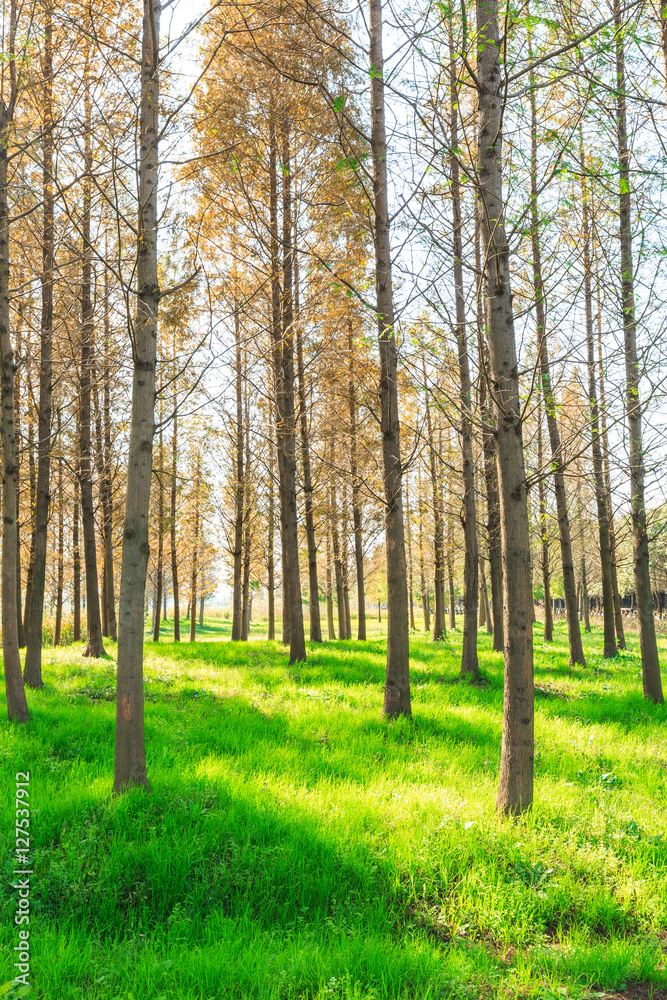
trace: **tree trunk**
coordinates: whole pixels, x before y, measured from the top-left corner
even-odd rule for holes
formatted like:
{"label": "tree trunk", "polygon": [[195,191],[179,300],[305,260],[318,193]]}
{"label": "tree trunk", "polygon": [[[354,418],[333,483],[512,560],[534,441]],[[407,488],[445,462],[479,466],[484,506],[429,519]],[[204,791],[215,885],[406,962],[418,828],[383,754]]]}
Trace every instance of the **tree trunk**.
{"label": "tree trunk", "polygon": [[587,585],[586,566],[585,555],[582,551],[581,560],[581,576],[583,616],[585,631],[590,633],[591,629],[590,622],[590,602]]}
{"label": "tree trunk", "polygon": [[496,410],[497,449],[503,562],[505,670],[502,743],[497,810],[515,816],[531,806],[533,794],[534,711],[530,545],[517,360],[509,271],[509,251],[505,233],[501,159],[502,139],[502,106],[497,0],[477,0],[477,30],[484,43],[478,45],[477,66],[479,111],[478,168],[481,229],[484,253],[491,378]]}
{"label": "tree trunk", "polygon": [[195,495],[194,499],[195,510],[190,584],[189,615],[190,630],[189,641],[193,643],[196,639],[196,629],[198,569],[200,524],[199,497],[200,475],[199,457],[197,463],[197,473],[195,481]]}
{"label": "tree trunk", "polygon": [[[243,567],[242,597],[241,638],[244,642],[249,639],[251,593],[250,588],[251,551],[252,539],[252,522],[250,502],[251,498],[246,490],[245,495],[243,516],[244,524]],[[245,473],[250,479],[250,427],[248,397],[246,390],[245,405]]]}
{"label": "tree trunk", "polygon": [[235,509],[234,532],[233,570],[232,632],[231,636],[232,642],[242,639],[242,582],[244,497],[244,429],[243,425],[242,362],[241,340],[238,303],[235,303],[234,320],[236,360],[236,425],[235,446],[236,450],[235,463]]}
{"label": "tree trunk", "polygon": [[371,87],[371,153],[373,173],[373,229],[376,269],[376,297],[380,360],[380,396],[385,507],[386,552],[388,605],[387,662],[383,710],[383,716],[411,715],[409,671],[409,632],[406,563],[402,499],[402,473],[397,375],[397,347],[395,334],[389,230],[390,226],[387,183],[387,148],[385,124],[382,36],[382,0],[369,0]]}
{"label": "tree trunk", "polygon": [[332,587],[331,550],[332,546],[331,539],[331,527],[329,522],[327,526],[326,545],[326,597],[327,615],[328,641],[336,641],[336,636],[334,622],[333,606]]}
{"label": "tree trunk", "polygon": [[424,625],[424,630],[427,634],[430,630],[430,598],[426,580],[424,554],[423,535],[423,506],[421,472],[421,465],[418,463],[418,484],[420,513],[419,520],[419,538],[420,585]]}
{"label": "tree trunk", "polygon": [[538,392],[537,427],[538,468],[539,472],[538,487],[539,521],[541,544],[541,563],[544,597],[544,642],[553,642],[553,616],[551,604],[549,545],[547,527],[547,519],[544,474],[542,474],[543,464],[542,418],[541,398]]}
{"label": "tree trunk", "polygon": [[[532,68],[530,72],[531,138],[531,193],[530,204],[533,280],[535,299],[537,346],[542,386],[551,450],[562,562],[563,582],[568,628],[570,665],[578,664],[585,666],[580,626],[576,610],[576,588],[570,526],[565,489],[564,461],[556,412],[556,404],[552,388],[546,328],[545,305],[545,294],[542,274],[538,202],[537,171],[537,118],[535,94],[533,87],[534,73]],[[533,58],[530,33],[528,39],[529,60]]]}
{"label": "tree trunk", "polygon": [[283,469],[282,485],[284,492],[283,516],[284,520],[283,536],[290,614],[290,664],[306,661],[306,654],[298,550],[298,528],[296,490],[296,471],[294,349],[292,213],[292,176],[290,158],[290,130],[287,115],[283,113],[281,120],[283,254],[282,267],[283,278],[282,321],[282,346],[281,385],[278,394],[282,399],[282,425],[279,429],[279,462],[282,455]]}
{"label": "tree trunk", "polygon": [[82,233],[83,240],[82,255],[81,311],[82,332],[81,343],[80,402],[80,445],[79,466],[82,522],[84,541],[84,556],[86,575],[87,643],[83,655],[98,658],[104,654],[99,598],[95,520],[93,494],[91,434],[91,395],[94,358],[94,307],[92,299],[91,199],[92,193],[91,104],[88,82],[88,69],[86,68],[84,159],[86,171],[83,186]]}
{"label": "tree trunk", "polygon": [[416,631],[414,612],[413,562],[412,555],[411,518],[409,495],[409,482],[406,477],[406,513],[407,531],[408,553],[408,583],[410,631]]}
{"label": "tree trunk", "polygon": [[64,579],[64,506],[63,483],[63,460],[61,455],[58,461],[58,545],[57,568],[56,611],[55,617],[54,638],[53,642],[54,646],[59,646],[61,638]]}
{"label": "tree trunk", "polygon": [[[603,602],[603,629],[604,633],[603,654],[604,658],[614,658],[617,654],[615,631],[611,557],[609,539],[609,518],[603,468],[597,395],[592,297],[588,191],[585,179],[585,167],[583,141],[583,134],[580,125],[580,157],[582,169],[581,185],[582,189],[584,256],[584,285],[587,346],[588,390],[590,412],[591,442],[597,511]],[[590,626],[585,630],[590,631]]]}
{"label": "tree trunk", "polygon": [[[494,414],[487,392],[488,366],[488,354],[484,340],[486,299],[483,282],[480,278],[476,299],[478,358],[480,377],[479,402],[482,425],[482,447],[487,515],[487,536],[491,589],[491,605],[493,620],[493,650],[499,652],[504,650],[502,555],[500,517]],[[478,199],[475,210],[475,259],[477,274],[482,274],[480,246],[480,207]]]}
{"label": "tree trunk", "polygon": [[30,619],[32,608],[33,575],[36,539],[36,495],[37,485],[34,450],[34,415],[32,407],[29,402],[28,413],[28,440],[30,515],[31,537],[26,585],[24,613],[24,632],[26,639],[30,629]]}
{"label": "tree trunk", "polygon": [[26,653],[24,669],[24,683],[33,689],[43,687],[41,663],[42,637],[50,494],[52,386],[54,241],[54,198],[53,185],[54,149],[52,94],[53,80],[52,51],[52,8],[46,3],[45,14],[43,76],[43,133],[42,148],[43,156],[42,175],[43,209],[41,297],[40,355],[37,489],[35,511],[35,545],[33,563],[30,627],[26,635]]}
{"label": "tree trunk", "polygon": [[[15,367],[10,335],[9,283],[10,279],[9,239],[8,168],[8,150],[13,108],[11,98],[9,106],[0,98],[0,228],[0,348],[2,363],[0,370],[2,454],[3,489],[2,494],[3,517],[2,538],[2,637],[3,659],[8,717],[10,721],[28,722],[29,715],[21,669],[18,639],[18,613],[16,589],[17,567],[16,525],[17,521],[16,496],[15,383]],[[13,32],[15,28],[15,7],[12,3],[12,29],[10,41],[10,57],[13,52]]]}
{"label": "tree trunk", "polygon": [[105,267],[104,302],[104,328],[105,340],[103,365],[104,395],[104,434],[103,473],[101,482],[103,523],[104,527],[104,569],[107,625],[110,639],[117,642],[117,624],[115,603],[113,528],[112,459],[111,426],[109,357],[110,345],[109,271]]}
{"label": "tree trunk", "polygon": [[[337,498],[336,493],[335,480],[332,480],[330,491],[330,499],[331,523],[335,576],[337,603],[338,624],[339,636],[341,640],[346,640],[347,634],[343,589],[343,578],[338,523]],[[330,453],[333,454],[333,446]]]}
{"label": "tree trunk", "polygon": [[453,570],[453,518],[450,512],[448,523],[448,545],[447,560],[449,601],[450,615],[450,629],[456,630],[456,615],[455,594]]}
{"label": "tree trunk", "polygon": [[[274,488],[275,468],[274,433],[271,401],[269,401],[269,439],[268,443],[269,453],[269,480],[268,484],[269,494],[268,537],[267,581],[268,591],[268,641],[275,641],[275,584],[274,580],[275,518],[275,493]],[[269,379],[271,382],[271,374],[269,370]]]}
{"label": "tree trunk", "polygon": [[81,568],[79,534],[79,522],[80,510],[78,464],[78,444],[76,461],[77,471],[74,483],[73,521],[72,536],[73,562],[73,641],[80,641],[81,637]]}
{"label": "tree trunk", "polygon": [[[463,514],[464,542],[464,620],[461,671],[462,676],[470,675],[476,679],[480,676],[477,649],[478,564],[477,522],[474,475],[472,392],[465,317],[466,309],[464,291],[460,176],[457,155],[451,155],[450,160],[453,219],[453,259],[456,311],[456,336],[458,351],[460,390],[460,435],[462,454],[462,482],[464,495]],[[451,109],[450,123],[452,149],[458,149],[458,92],[453,38],[450,33],[450,87]]]}
{"label": "tree trunk", "polygon": [[446,636],[445,613],[444,584],[445,561],[444,556],[444,534],[442,516],[442,501],[436,468],[436,453],[426,379],[425,363],[423,369],[430,474],[432,487],[434,530],[434,598],[433,641],[442,640]]}
{"label": "tree trunk", "polygon": [[620,179],[619,208],[621,259],[621,292],[623,316],[626,380],[626,412],[628,421],[631,489],[631,508],[634,574],[640,642],[644,696],[657,703],[663,703],[663,696],[655,628],[649,566],[649,551],[644,491],[645,472],[642,435],[642,409],[640,397],[640,368],[637,350],[632,241],[632,223],[630,163],[630,153],[627,140],[624,50],[620,0],[614,0],[616,36],[616,117]]}
{"label": "tree trunk", "polygon": [[148,531],[154,425],[156,345],[159,292],[157,262],[157,214],[159,113],[158,52],[160,0],[144,0],[142,35],[138,240],[137,245],[137,309],[133,350],[134,368],[120,591],[116,715],[115,792],[120,793],[133,784],[149,788],[146,767],[144,728],[143,676],[143,614],[149,550]]}
{"label": "tree trunk", "polygon": [[200,595],[199,602],[199,625],[203,630],[204,622],[204,610],[205,600],[204,595]]}
{"label": "tree trunk", "polygon": [[[351,320],[348,329],[349,367],[350,374],[348,392],[350,423],[350,466],[352,486],[352,504],[358,605],[358,640],[366,641],[366,626],[362,514],[360,482],[358,475],[357,444],[357,424],[358,420],[354,360],[354,345]],[[412,583],[410,582],[410,606],[411,626],[414,630],[414,613],[412,595]],[[410,581],[412,580],[412,563],[410,555]],[[408,513],[408,538],[410,538],[409,515]]]}
{"label": "tree trunk", "polygon": [[489,603],[487,582],[486,577],[484,563],[484,558],[480,555],[479,563],[481,583],[480,592],[480,603],[484,606],[485,619],[484,623],[486,627],[487,634],[493,635],[493,627]]}
{"label": "tree trunk", "polygon": [[159,468],[158,477],[158,523],[157,527],[158,541],[158,549],[156,571],[156,587],[155,610],[153,629],[153,642],[160,642],[160,622],[163,588],[164,524],[164,512],[163,467],[164,463],[163,434],[162,426],[160,426],[159,439],[158,464]]}
{"label": "tree trunk", "polygon": [[[16,597],[18,638],[19,648],[23,648],[25,644],[25,636],[23,627],[22,604],[21,557],[20,490],[21,464],[20,447],[16,455],[16,545],[17,549],[16,564]],[[15,440],[21,441],[20,420],[20,413],[21,409],[20,394],[21,381],[20,370],[17,365],[15,380]],[[17,356],[20,357],[21,347],[21,331],[23,316],[23,303],[19,302],[16,337],[17,347]]]}
{"label": "tree trunk", "polygon": [[173,637],[174,642],[180,642],[180,614],[179,591],[178,557],[176,539],[177,466],[178,452],[178,398],[174,382],[173,407],[172,457],[170,504],[170,540],[172,587],[174,610],[173,616],[174,624],[173,628],[174,632]]}
{"label": "tree trunk", "polygon": [[305,502],[305,520],[309,574],[309,633],[311,641],[322,642],[319,600],[319,590],[317,566],[317,547],[315,535],[313,498],[314,492],[311,470],[306,381],[301,323],[299,316],[299,277],[297,253],[297,232],[295,211],[294,236],[294,297],[296,317],[295,326],[297,358],[298,389],[300,420],[300,432],[304,498]]}

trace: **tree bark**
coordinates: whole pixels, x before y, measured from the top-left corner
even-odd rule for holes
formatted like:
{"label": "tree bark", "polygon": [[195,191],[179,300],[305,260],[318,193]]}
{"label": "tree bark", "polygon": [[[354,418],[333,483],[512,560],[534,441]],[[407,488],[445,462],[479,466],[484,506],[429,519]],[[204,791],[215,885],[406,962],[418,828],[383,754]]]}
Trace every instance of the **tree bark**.
{"label": "tree bark", "polygon": [[61,455],[58,461],[58,540],[56,608],[53,645],[59,647],[61,639],[64,580],[64,506],[63,483],[63,460]]}
{"label": "tree bark", "polygon": [[195,482],[195,494],[194,498],[195,512],[190,583],[189,618],[190,625],[189,641],[193,643],[196,639],[196,629],[198,569],[200,525],[199,493],[200,481],[200,460],[198,456],[197,463],[197,472]]}
{"label": "tree bark", "polygon": [[79,533],[80,507],[78,464],[78,442],[77,444],[76,467],[77,469],[74,484],[73,520],[72,535],[73,563],[73,641],[80,641],[81,637],[81,567]]}
{"label": "tree bark", "polygon": [[[545,309],[545,293],[542,273],[537,180],[537,118],[535,92],[533,88],[534,72],[531,68],[530,74],[531,138],[531,194],[530,203],[533,283],[535,298],[537,345],[543,395],[550,441],[562,563],[563,583],[568,628],[570,665],[579,664],[585,667],[585,662],[579,621],[576,608],[576,587],[570,525],[567,507],[564,472],[564,459],[556,413],[556,405],[552,387],[547,339]],[[530,32],[528,38],[529,60],[533,58]]]}
{"label": "tree bark", "polygon": [[156,587],[155,610],[153,626],[153,642],[160,642],[160,623],[163,588],[164,528],[164,507],[163,470],[164,461],[163,434],[162,426],[160,426],[159,437],[158,462],[158,522],[157,526],[158,546],[156,573]]}
{"label": "tree bark", "polygon": [[[487,392],[488,360],[484,337],[485,321],[485,296],[483,284],[480,278],[476,299],[478,356],[480,376],[479,403],[482,422],[482,448],[487,515],[487,536],[491,589],[491,607],[493,619],[493,650],[499,652],[504,650],[502,555],[500,517],[494,414]],[[482,269],[480,246],[480,209],[478,200],[475,213],[475,250],[476,272],[481,275]]]}
{"label": "tree bark", "polygon": [[427,634],[430,630],[430,599],[427,585],[425,569],[423,537],[423,502],[421,472],[421,466],[418,464],[418,483],[420,514],[419,521],[419,539],[420,586],[421,592],[422,605],[424,624],[424,630]]}
{"label": "tree bark", "polygon": [[531,806],[533,796],[534,712],[530,544],[517,360],[509,270],[509,252],[505,233],[501,159],[502,141],[502,102],[497,0],[477,0],[477,32],[483,43],[478,42],[477,63],[479,122],[477,173],[487,301],[487,318],[492,389],[496,411],[497,449],[503,564],[505,671],[502,744],[497,810],[515,816]]}
{"label": "tree bark", "polygon": [[[607,509],[607,496],[605,486],[601,446],[596,373],[591,278],[591,262],[588,189],[585,180],[585,168],[582,130],[580,126],[580,157],[582,169],[581,185],[582,189],[584,256],[584,282],[589,404],[590,411],[591,445],[597,510],[603,604],[603,657],[612,658],[617,655],[615,631],[611,557],[609,537],[609,513]],[[590,632],[590,624],[586,630]]]}
{"label": "tree bark", "polygon": [[541,544],[541,563],[544,597],[544,642],[553,642],[553,616],[551,603],[549,546],[547,527],[547,519],[544,475],[542,475],[543,461],[542,421],[541,398],[538,393],[537,422],[537,428],[538,468],[539,472],[538,487],[539,521]]}
{"label": "tree bark", "polygon": [[331,553],[332,544],[331,538],[330,520],[327,525],[326,546],[326,595],[327,615],[328,641],[336,641],[336,636],[334,622],[332,588]]}
{"label": "tree bark", "polygon": [[305,508],[305,520],[309,574],[309,633],[311,641],[322,642],[317,564],[317,547],[315,535],[313,495],[314,496],[311,468],[307,401],[306,380],[301,323],[299,317],[299,277],[296,241],[297,231],[295,220],[294,231],[294,291],[296,318],[295,325],[296,342],[301,451]]}
{"label": "tree bark", "polygon": [[[274,489],[275,467],[273,412],[271,400],[269,400],[269,439],[268,443],[269,453],[269,480],[268,484],[269,494],[268,535],[267,581],[268,591],[268,641],[275,641],[275,588],[274,575],[275,523],[275,493]],[[269,381],[271,382],[271,374],[269,370]]]}
{"label": "tree bark", "polygon": [[30,629],[30,618],[32,610],[33,575],[36,539],[36,502],[37,482],[35,462],[34,435],[34,412],[29,399],[28,414],[28,442],[30,517],[31,535],[25,597],[24,614],[24,632],[26,639]]}
{"label": "tree bark", "polygon": [[81,317],[82,327],[81,348],[80,397],[80,443],[79,468],[86,586],[87,643],[83,655],[98,658],[104,654],[99,598],[96,537],[93,494],[91,431],[91,396],[94,359],[94,309],[91,292],[92,280],[91,201],[92,191],[91,107],[88,72],[86,68],[84,159],[86,172],[83,183]]}
{"label": "tree bark", "polygon": [[243,373],[239,313],[238,303],[235,303],[234,318],[236,362],[236,395],[235,472],[235,510],[234,529],[233,574],[232,631],[231,638],[233,642],[241,640],[242,591],[243,524],[244,512],[244,440],[242,380]]}
{"label": "tree bark", "polygon": [[426,370],[424,364],[423,368],[430,476],[431,477],[434,527],[434,604],[433,629],[433,641],[442,640],[446,636],[445,613],[444,581],[445,567],[444,544],[444,535],[442,515],[442,501],[436,468],[436,453],[428,393]]}
{"label": "tree bark", "polygon": [[[19,648],[23,648],[25,644],[25,636],[23,627],[22,604],[21,557],[21,534],[20,509],[21,449],[19,445],[16,452],[16,544],[17,548],[16,565],[16,595],[18,638]],[[20,417],[21,406],[20,397],[21,379],[20,370],[17,364],[15,380],[15,440],[21,442]],[[17,357],[20,357],[21,347],[21,331],[23,316],[23,302],[19,303],[16,335],[17,351]]]}
{"label": "tree bark", "polygon": [[[366,641],[366,623],[363,544],[361,491],[358,473],[357,442],[357,424],[358,420],[354,361],[354,344],[351,321],[348,328],[349,370],[349,379],[348,396],[350,423],[350,466],[352,486],[352,503],[358,607],[358,640]],[[414,630],[414,613],[412,597],[412,583],[410,582],[410,606],[411,626]],[[410,581],[412,580],[412,563],[410,555]],[[409,515],[408,513],[408,538],[410,538]]]}
{"label": "tree bark", "polygon": [[26,637],[26,653],[24,669],[24,682],[31,688],[43,687],[41,664],[42,636],[50,494],[52,386],[54,241],[54,196],[53,185],[54,151],[53,118],[52,10],[48,2],[44,9],[45,22],[44,35],[43,85],[42,98],[43,102],[42,179],[43,207],[41,299],[40,355],[37,489],[35,511],[34,547],[30,624]]}
{"label": "tree bark", "polygon": [[407,532],[408,554],[408,582],[409,604],[409,613],[410,627],[411,631],[416,631],[414,612],[413,562],[412,557],[412,544],[411,517],[409,495],[409,482],[406,477],[406,512]]}
{"label": "tree bark", "polygon": [[343,589],[343,580],[338,523],[337,497],[334,479],[330,487],[330,499],[331,525],[336,587],[338,622],[339,638],[344,641],[347,637]]}
{"label": "tree bark", "polygon": [[105,267],[104,296],[104,330],[105,338],[103,368],[104,430],[103,472],[101,480],[102,508],[104,531],[104,570],[107,626],[110,639],[117,642],[117,624],[115,603],[113,528],[112,456],[111,429],[110,384],[111,380],[109,369],[110,333],[109,284],[109,272]]}
{"label": "tree bark", "polygon": [[387,663],[383,710],[383,716],[411,715],[409,668],[409,632],[406,564],[402,498],[402,473],[397,375],[397,346],[394,326],[387,171],[387,148],[385,122],[382,38],[382,0],[369,0],[371,88],[371,152],[373,175],[373,229],[376,269],[376,297],[380,361],[380,381],[379,390],[381,417],[384,484],[388,608]]}
{"label": "tree bark", "polygon": [[137,246],[137,306],[133,352],[134,368],[120,591],[116,713],[115,792],[119,793],[134,785],[149,788],[146,767],[144,727],[143,666],[144,599],[149,552],[148,531],[154,426],[156,347],[159,292],[157,265],[157,217],[159,109],[158,53],[160,0],[144,0],[142,36],[138,237]]}
{"label": "tree bark", "polygon": [[614,9],[616,33],[616,121],[620,177],[619,208],[621,259],[621,292],[623,316],[626,380],[626,409],[629,437],[632,531],[634,574],[640,642],[644,696],[657,703],[664,702],[656,638],[649,564],[649,551],[644,490],[645,471],[642,435],[642,409],[640,395],[640,370],[637,350],[632,241],[632,218],[630,164],[630,153],[627,137],[624,48],[619,0],[614,0]]}
{"label": "tree bark", "polygon": [[283,255],[282,263],[283,291],[281,315],[282,321],[282,361],[280,375],[282,383],[277,392],[283,403],[278,436],[279,442],[279,462],[282,456],[283,469],[282,486],[284,493],[282,512],[284,520],[283,540],[285,555],[286,581],[290,605],[290,664],[306,661],[306,654],[298,550],[298,526],[296,492],[296,473],[294,349],[292,214],[292,177],[290,161],[290,131],[287,115],[283,113],[281,120]]}
{"label": "tree bark", "polygon": [[[453,262],[456,308],[456,338],[457,342],[460,386],[460,436],[462,455],[464,554],[464,619],[461,670],[462,676],[470,675],[476,679],[480,676],[477,649],[478,564],[477,522],[474,473],[472,391],[465,316],[466,309],[464,291],[460,174],[457,156],[452,154],[450,158],[452,208],[453,212]],[[450,126],[452,149],[458,149],[458,93],[453,39],[450,33],[450,99],[451,107]]]}
{"label": "tree bark", "polygon": [[[251,498],[248,491],[244,491],[245,495],[243,518],[244,528],[243,560],[242,601],[241,632],[241,639],[247,641],[249,637],[251,592],[250,585],[251,552],[252,538],[252,521]],[[245,473],[250,479],[250,427],[248,398],[246,390],[245,405]]]}
{"label": "tree bark", "polygon": [[[178,558],[176,538],[177,469],[178,451],[178,400],[176,388],[174,381],[173,406],[172,457],[170,503],[170,547],[171,559],[172,591],[174,604],[173,627],[173,642],[180,642],[180,616]],[[174,358],[176,352],[174,342]]]}
{"label": "tree bark", "polygon": [[[16,567],[17,557],[16,534],[17,515],[16,502],[16,476],[17,470],[15,428],[15,366],[10,334],[10,311],[9,288],[10,277],[8,179],[8,148],[13,119],[13,105],[16,91],[14,85],[8,103],[0,96],[0,220],[0,350],[2,363],[0,372],[2,455],[3,490],[2,495],[3,517],[2,540],[2,647],[8,719],[20,723],[29,721],[29,715],[21,669],[18,639],[18,612],[16,592]],[[9,55],[13,58],[16,18],[16,7],[12,2]]]}

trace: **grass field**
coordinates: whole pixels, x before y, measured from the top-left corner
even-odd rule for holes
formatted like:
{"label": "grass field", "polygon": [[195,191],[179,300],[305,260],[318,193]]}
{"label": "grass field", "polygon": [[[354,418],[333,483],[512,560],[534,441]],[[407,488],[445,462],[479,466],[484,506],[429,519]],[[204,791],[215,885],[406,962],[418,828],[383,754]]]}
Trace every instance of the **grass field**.
{"label": "grass field", "polygon": [[197,644],[146,643],[146,735],[151,795],[135,792],[112,800],[115,677],[113,660],[85,661],[81,646],[44,651],[46,688],[28,695],[33,721],[23,729],[0,722],[3,881],[0,984],[13,976],[16,894],[12,888],[15,772],[29,770],[35,869],[31,881],[31,997],[52,1000],[207,1000],[211,998],[334,998],[350,1000],[522,997],[664,996],[667,929],[667,709],[643,701],[637,637],[630,637],[630,650],[611,664],[603,662],[601,630],[585,638],[588,669],[568,670],[565,627],[559,624],[554,645],[545,648],[536,625],[536,777],[534,810],[517,823],[494,815],[501,735],[502,658],[480,632],[482,682],[478,687],[458,680],[460,631],[436,645],[416,635],[411,643],[412,721],[381,722],[385,650],[382,638],[308,647],[308,664],[289,669],[283,646],[263,641],[259,625],[250,644],[228,644],[229,622],[209,622]]}

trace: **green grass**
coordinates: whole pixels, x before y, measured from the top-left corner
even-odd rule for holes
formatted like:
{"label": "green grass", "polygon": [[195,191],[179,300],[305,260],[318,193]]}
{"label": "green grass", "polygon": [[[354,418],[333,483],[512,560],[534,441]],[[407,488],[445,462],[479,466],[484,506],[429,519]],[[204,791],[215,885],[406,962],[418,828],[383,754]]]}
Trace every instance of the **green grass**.
{"label": "green grass", "polygon": [[381,722],[385,648],[382,638],[309,646],[307,665],[290,669],[283,646],[254,637],[250,644],[228,644],[229,622],[207,622],[203,642],[146,644],[146,733],[151,796],[138,791],[112,800],[115,664],[83,659],[80,646],[44,651],[46,689],[28,694],[33,721],[24,729],[1,722],[3,891],[0,930],[0,984],[13,976],[16,898],[11,889],[14,775],[31,770],[31,832],[35,844],[31,929],[33,996],[50,1000],[207,1000],[211,998],[382,998],[591,997],[638,983],[666,987],[663,946],[667,921],[667,710],[642,699],[637,638],[630,636],[630,651],[611,664],[603,662],[600,630],[585,639],[589,668],[568,670],[564,626],[552,647],[544,647],[536,625],[536,776],[534,809],[517,823],[494,815],[501,737],[502,658],[480,632],[482,685],[459,681],[460,631],[437,646],[416,635],[411,644],[412,721]]}

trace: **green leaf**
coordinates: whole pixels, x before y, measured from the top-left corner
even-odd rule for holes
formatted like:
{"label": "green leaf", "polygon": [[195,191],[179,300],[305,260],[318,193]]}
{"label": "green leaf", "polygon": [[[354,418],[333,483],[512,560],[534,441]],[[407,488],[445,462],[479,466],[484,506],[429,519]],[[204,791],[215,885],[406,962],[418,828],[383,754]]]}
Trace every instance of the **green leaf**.
{"label": "green leaf", "polygon": [[333,108],[335,112],[339,113],[343,110],[345,103],[345,95],[340,95],[334,100],[333,104]]}

